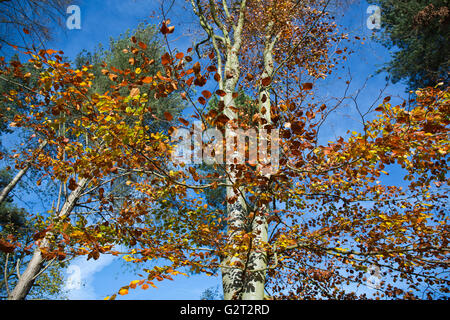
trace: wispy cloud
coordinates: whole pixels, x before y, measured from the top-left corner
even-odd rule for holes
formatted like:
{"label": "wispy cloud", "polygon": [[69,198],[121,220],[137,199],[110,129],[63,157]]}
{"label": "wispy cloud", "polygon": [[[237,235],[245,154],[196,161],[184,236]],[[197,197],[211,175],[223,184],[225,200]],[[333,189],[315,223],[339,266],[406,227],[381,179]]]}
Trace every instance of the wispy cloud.
{"label": "wispy cloud", "polygon": [[68,267],[67,272],[68,276],[65,283],[65,289],[67,292],[67,296],[69,300],[91,300],[98,299],[98,296],[93,285],[94,275],[102,270],[102,269],[111,264],[116,257],[109,255],[100,255],[99,259],[95,260],[87,260],[85,256],[75,258]]}

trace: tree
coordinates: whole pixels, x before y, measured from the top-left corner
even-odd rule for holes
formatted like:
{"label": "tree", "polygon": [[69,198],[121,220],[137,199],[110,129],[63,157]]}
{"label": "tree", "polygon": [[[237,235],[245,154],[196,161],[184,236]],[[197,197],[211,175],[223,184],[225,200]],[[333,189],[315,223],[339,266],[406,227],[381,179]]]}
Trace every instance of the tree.
{"label": "tree", "polygon": [[[101,52],[105,60],[101,68],[99,61],[84,61],[89,67],[82,64],[76,74],[81,74],[91,68],[92,73],[83,73],[88,77],[89,85],[82,83],[83,90],[81,95],[90,95],[97,97],[114,88],[115,80],[117,76],[112,74],[105,68],[107,62],[112,70],[117,70],[124,62],[132,66],[142,57],[147,65],[147,69],[134,67],[131,76],[129,69],[123,76],[133,78],[142,73],[142,78],[149,79],[146,75],[150,72],[161,75],[161,68],[159,62],[155,63],[158,58],[158,44],[151,27],[141,27],[132,35],[132,40],[128,37],[112,41],[110,50]],[[40,137],[45,137],[41,145],[56,140],[68,141],[69,137],[77,141],[78,146],[83,146],[93,145],[85,131],[81,140],[80,133],[75,136],[71,135],[73,122],[77,123],[82,116],[84,111],[76,107],[72,110],[58,111],[58,105],[53,92],[49,92],[50,87],[45,87],[44,94],[37,89],[50,79],[41,76],[38,82],[25,86],[20,86],[19,91],[23,91],[23,95],[14,90],[8,93],[16,98],[10,100],[22,107],[26,106],[32,101],[40,101],[31,107],[34,112],[44,105],[50,103],[52,110],[49,117],[56,123],[43,130],[34,119],[24,126],[35,131]],[[60,188],[56,205],[50,210],[56,213],[50,220],[71,214],[80,198],[90,194],[88,187],[89,179],[83,178],[77,183],[72,177],[67,185],[69,172],[63,170],[50,178],[61,181]],[[157,115],[170,111],[174,114],[178,113],[182,107],[180,100],[172,95],[166,99],[165,103],[152,103],[152,107],[155,113],[152,117],[145,115],[138,116],[127,107],[123,110],[122,119],[132,128],[137,123],[141,123],[141,134],[150,134],[157,128],[163,129],[167,121],[161,121]],[[36,277],[44,267],[45,259],[42,251],[52,246],[46,237],[39,246],[35,249],[33,257],[11,293],[10,298],[15,299],[23,299],[31,288]],[[6,196],[15,186],[31,165],[37,166],[39,162],[49,160],[55,157],[66,165],[70,160],[65,146],[54,149],[50,146],[43,152],[36,152],[34,158],[39,158],[36,162],[26,161],[25,166],[3,190],[2,195]],[[111,184],[115,183],[110,189],[110,199],[114,199],[114,208],[120,205],[121,201],[130,195],[119,197],[116,190],[127,182],[132,180],[133,172],[129,171],[126,175],[122,172],[110,180]],[[17,60],[4,74],[5,78],[12,73],[17,79],[24,79],[23,65]],[[63,93],[70,95],[72,82],[61,79],[56,79],[56,88],[60,88]],[[74,73],[69,63],[63,61],[62,56],[57,57],[61,73]],[[148,100],[152,101],[146,93],[142,100],[141,109],[149,110]],[[43,61],[38,58],[33,61],[35,69],[40,69]],[[132,46],[138,42],[138,48],[142,51],[140,56],[135,55],[139,53]],[[134,94],[124,103],[135,103]],[[105,189],[98,186],[90,189],[94,191],[100,190],[102,194]],[[46,51],[41,50],[40,54],[41,58],[45,58]],[[92,157],[99,151],[95,147],[92,151]],[[48,60],[48,65],[50,69],[55,62]],[[22,115],[18,114],[13,118],[20,121]],[[95,71],[98,76],[92,86]],[[117,87],[117,92],[124,92],[123,88]],[[61,253],[57,256],[62,259],[66,256]],[[48,231],[48,237],[53,238],[52,234]],[[69,98],[66,103],[74,103]],[[11,126],[19,124],[12,121]],[[121,179],[127,175],[128,180]],[[144,52],[148,53],[149,57],[145,56]],[[95,212],[95,207],[89,209]],[[100,186],[106,183],[101,181]],[[69,193],[67,189],[75,192]],[[93,57],[98,59],[99,55]]]}
{"label": "tree", "polygon": [[449,26],[450,12],[448,6],[448,1],[442,0],[424,1],[420,0],[406,1],[377,0],[368,2],[380,5],[382,16],[382,34],[377,38],[383,45],[390,49],[394,49],[391,61],[387,63],[385,70],[389,72],[394,83],[405,79],[411,91],[428,86],[434,86],[441,82],[448,86],[449,75],[448,75],[450,51],[449,42]]}
{"label": "tree", "polygon": [[[101,94],[91,91],[94,77],[88,65],[77,71],[61,61],[61,53],[44,49],[30,60],[42,71],[35,91],[41,96],[30,114],[15,117],[13,125],[35,130],[46,136],[54,151],[38,158],[38,165],[58,180],[67,181],[72,192],[62,208],[34,239],[41,243],[35,252],[41,261],[65,255],[85,255],[95,259],[102,253],[118,254],[112,246],[124,243],[130,248],[122,258],[131,263],[155,261],[160,262],[111,296],[124,295],[136,287],[145,289],[186,270],[212,275],[221,272],[225,299],[306,298],[366,298],[348,289],[346,284],[366,285],[365,274],[374,268],[388,280],[376,287],[374,297],[435,298],[448,295],[448,218],[446,214],[448,155],[448,88],[438,86],[419,90],[415,103],[408,101],[395,105],[388,96],[378,107],[356,108],[364,128],[323,144],[319,143],[321,128],[336,106],[319,103],[313,87],[337,64],[330,52],[342,57],[346,48],[331,49],[331,44],[346,37],[338,35],[326,11],[327,2],[264,1],[192,1],[192,5],[211,44],[205,60],[194,60],[193,47],[182,53],[171,48],[161,57],[163,71],[141,76],[154,63],[143,54],[146,45],[132,38],[131,57],[139,57],[139,71],[107,67],[102,71],[114,82],[109,91]],[[191,105],[194,113],[189,120],[164,112],[163,117],[172,124],[168,130],[150,134],[144,120],[145,113],[155,114],[147,104],[150,94],[156,99],[165,99],[176,92]],[[122,176],[138,176],[126,182],[135,192],[120,203],[120,210],[111,210],[110,183]],[[187,137],[186,151],[198,156],[212,146],[212,169],[202,174],[191,157],[177,162],[176,152],[183,141]],[[257,161],[246,156],[235,142],[250,132],[260,132],[256,139],[262,151]],[[226,218],[208,205],[204,190],[226,187]],[[78,214],[71,209],[83,196],[87,203],[98,203],[96,210]],[[56,136],[56,129],[66,113],[74,116],[65,136]],[[386,183],[381,176],[393,172],[405,180],[405,185]],[[166,19],[159,30],[168,38],[175,28]],[[219,97],[219,111],[205,108],[214,93]],[[251,99],[247,105],[237,105],[240,89]],[[212,128],[216,138],[208,140],[199,133]],[[2,240],[6,250],[19,250],[12,241]],[[255,146],[249,142],[243,149],[250,154]],[[219,152],[221,143],[230,152]],[[7,98],[20,102],[11,92]],[[249,111],[257,109],[256,113],[248,118]]]}
{"label": "tree", "polygon": [[[9,196],[0,206],[0,237],[14,237],[15,241],[20,243],[23,248],[28,247],[33,240],[33,236],[37,229],[38,223],[27,215],[26,211],[14,205],[12,200]],[[5,298],[10,294],[10,288],[14,287],[20,274],[20,270],[23,270],[23,266],[26,265],[28,258],[26,254],[21,254],[15,255],[10,252],[0,252],[0,297]],[[62,293],[63,278],[61,265],[57,263],[53,263],[42,272],[35,285],[29,293],[29,298],[49,298],[54,297]],[[0,178],[0,189],[8,184],[11,178],[6,170],[2,170]]]}

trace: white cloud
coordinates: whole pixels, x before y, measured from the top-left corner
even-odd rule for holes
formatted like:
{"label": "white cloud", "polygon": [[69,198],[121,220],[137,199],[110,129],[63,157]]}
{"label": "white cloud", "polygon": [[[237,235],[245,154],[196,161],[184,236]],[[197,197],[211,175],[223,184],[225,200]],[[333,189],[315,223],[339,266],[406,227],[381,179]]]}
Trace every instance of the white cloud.
{"label": "white cloud", "polygon": [[107,266],[111,264],[116,257],[111,255],[103,254],[96,260],[87,260],[85,256],[75,258],[71,263],[67,269],[68,276],[65,283],[65,288],[67,292],[67,296],[69,300],[89,300],[98,299],[94,288],[92,284],[95,274]]}

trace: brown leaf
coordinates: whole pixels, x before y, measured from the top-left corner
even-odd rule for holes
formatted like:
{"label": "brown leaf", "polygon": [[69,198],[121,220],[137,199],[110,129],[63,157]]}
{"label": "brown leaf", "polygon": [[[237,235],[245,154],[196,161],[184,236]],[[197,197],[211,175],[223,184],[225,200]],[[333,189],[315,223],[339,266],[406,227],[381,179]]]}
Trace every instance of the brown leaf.
{"label": "brown leaf", "polygon": [[209,90],[204,90],[203,92],[202,90],[202,95],[207,99],[208,99],[212,96],[211,92],[207,91]]}
{"label": "brown leaf", "polygon": [[206,103],[206,99],[203,97],[199,97],[198,99],[199,103],[201,103],[203,105],[207,104]]}
{"label": "brown leaf", "polygon": [[195,74],[198,74],[200,72],[201,68],[200,63],[198,62],[196,62],[193,67],[194,68],[192,68]]}
{"label": "brown leaf", "polygon": [[164,111],[164,115],[167,121],[172,121],[173,119],[173,118],[172,114],[166,111],[165,113]]}
{"label": "brown leaf", "polygon": [[14,244],[8,242],[2,239],[0,239],[0,251],[7,253],[11,253],[13,252],[15,248]]}
{"label": "brown leaf", "polygon": [[180,117],[179,120],[183,125],[188,126],[189,124],[190,123],[186,120]]}
{"label": "brown leaf", "polygon": [[226,95],[226,92],[222,90],[217,90],[216,93],[218,96],[223,97]]}
{"label": "brown leaf", "polygon": [[146,50],[147,49],[147,45],[145,43],[141,42],[138,43],[139,47],[143,50]]}
{"label": "brown leaf", "polygon": [[309,83],[303,83],[302,85],[302,89],[305,90],[311,90],[313,88],[313,84],[308,82]]}
{"label": "brown leaf", "polygon": [[216,123],[223,124],[223,125],[227,123],[229,120],[229,119],[226,115],[222,114],[221,114],[215,119]]}
{"label": "brown leaf", "polygon": [[263,79],[262,80],[261,82],[263,86],[269,86],[272,81],[271,77],[267,77]]}

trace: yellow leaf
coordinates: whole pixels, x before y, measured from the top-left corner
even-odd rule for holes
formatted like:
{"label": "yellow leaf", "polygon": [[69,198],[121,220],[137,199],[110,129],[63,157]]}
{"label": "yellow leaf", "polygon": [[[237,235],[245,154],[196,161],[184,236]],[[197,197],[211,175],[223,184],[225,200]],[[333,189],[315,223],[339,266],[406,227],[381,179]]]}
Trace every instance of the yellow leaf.
{"label": "yellow leaf", "polygon": [[125,295],[128,294],[128,289],[123,288],[119,290],[119,294],[121,295]]}

